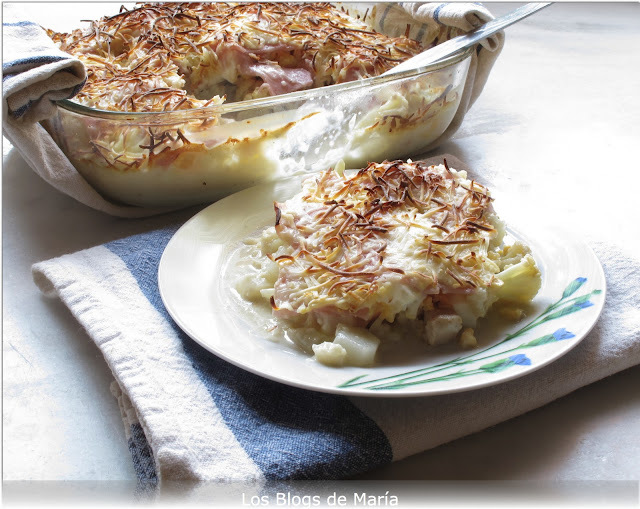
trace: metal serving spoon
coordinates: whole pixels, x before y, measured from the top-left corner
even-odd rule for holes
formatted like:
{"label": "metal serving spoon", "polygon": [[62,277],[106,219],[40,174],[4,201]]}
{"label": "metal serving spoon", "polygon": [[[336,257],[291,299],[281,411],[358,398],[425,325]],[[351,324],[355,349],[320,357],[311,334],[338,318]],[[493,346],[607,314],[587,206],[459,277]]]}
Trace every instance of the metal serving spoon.
{"label": "metal serving spoon", "polygon": [[456,37],[412,57],[393,68],[383,74],[383,76],[420,68],[441,60],[465,48],[469,47],[540,10],[552,4],[548,2],[546,3],[530,3],[518,8],[503,16],[496,18],[465,34]]}

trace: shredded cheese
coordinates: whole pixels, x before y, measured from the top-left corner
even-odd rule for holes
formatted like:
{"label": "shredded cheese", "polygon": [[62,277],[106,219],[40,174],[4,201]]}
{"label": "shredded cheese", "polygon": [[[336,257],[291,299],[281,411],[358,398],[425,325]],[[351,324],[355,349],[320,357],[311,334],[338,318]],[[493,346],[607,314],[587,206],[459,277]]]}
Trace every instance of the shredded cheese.
{"label": "shredded cheese", "polygon": [[75,99],[84,105],[101,109],[132,112],[149,111],[169,111],[199,108],[232,100],[243,100],[344,82],[379,75],[423,49],[419,43],[406,37],[389,37],[371,30],[367,24],[326,3],[251,3],[229,4],[217,2],[196,3],[149,3],[90,23],[88,30],[75,30],[68,34],[49,32],[50,37],[65,51],[81,59],[87,67],[87,84]]}
{"label": "shredded cheese", "polygon": [[449,169],[446,163],[435,166],[409,161],[388,161],[381,163],[373,163],[351,175],[328,171],[306,181],[300,194],[284,203],[275,203],[277,221],[275,232],[282,242],[277,252],[268,254],[280,266],[273,296],[275,314],[286,316],[313,314],[315,321],[331,327],[340,322],[358,325],[369,325],[376,321],[392,322],[400,312],[414,318],[422,311],[423,302],[428,296],[465,295],[492,285],[499,268],[487,255],[500,245],[504,232],[503,224],[493,211],[491,195],[485,187],[466,178],[466,173]]}

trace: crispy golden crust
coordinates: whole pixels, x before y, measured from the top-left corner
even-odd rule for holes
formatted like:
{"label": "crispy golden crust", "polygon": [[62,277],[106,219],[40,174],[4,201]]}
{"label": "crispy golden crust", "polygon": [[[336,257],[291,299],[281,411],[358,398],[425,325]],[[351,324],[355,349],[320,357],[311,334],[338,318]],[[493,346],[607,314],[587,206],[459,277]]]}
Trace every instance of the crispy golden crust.
{"label": "crispy golden crust", "polygon": [[276,203],[276,232],[289,248],[286,253],[273,258],[280,266],[280,275],[272,305],[276,311],[286,308],[299,313],[332,307],[369,320],[382,316],[392,322],[396,311],[384,295],[391,295],[393,287],[404,287],[422,298],[429,294],[448,293],[469,293],[491,284],[494,272],[483,267],[490,243],[499,237],[491,198],[487,189],[476,182],[466,180],[466,175],[450,170],[447,165],[429,166],[420,162],[386,161],[370,164],[350,177],[342,177],[332,171],[323,172],[315,180],[309,180],[300,196],[285,203]]}
{"label": "crispy golden crust", "polygon": [[381,74],[407,58],[421,51],[420,44],[408,38],[391,38],[370,30],[366,24],[325,3],[264,4],[252,3],[234,5],[215,3],[173,3],[149,4],[92,22],[88,30],[76,30],[69,34],[49,33],[62,49],[80,58],[87,66],[88,82],[77,98],[79,102],[93,107],[123,111],[157,111],[192,109],[223,102],[229,93],[228,99],[240,100],[344,82]]}

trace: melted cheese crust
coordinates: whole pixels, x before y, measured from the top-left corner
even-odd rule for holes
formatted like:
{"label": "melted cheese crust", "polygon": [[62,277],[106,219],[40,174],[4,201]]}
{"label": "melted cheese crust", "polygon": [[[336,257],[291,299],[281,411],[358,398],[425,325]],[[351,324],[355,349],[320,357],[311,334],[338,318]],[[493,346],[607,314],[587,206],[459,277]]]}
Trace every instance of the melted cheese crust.
{"label": "melted cheese crust", "polygon": [[239,101],[350,81],[380,74],[422,50],[420,44],[405,37],[392,38],[373,31],[365,24],[327,3],[252,3],[230,4],[212,3],[165,3],[149,4],[92,22],[88,30],[76,30],[69,34],[48,32],[61,49],[83,60],[88,70],[87,84],[75,99],[86,106],[116,111],[170,111],[197,108],[232,100]]}
{"label": "melted cheese crust", "polygon": [[504,235],[504,226],[493,210],[492,199],[486,187],[466,178],[466,172],[449,169],[446,163],[434,166],[408,160],[373,163],[349,176],[329,170],[305,181],[302,192],[286,202],[275,204],[276,216],[275,232],[280,242],[276,251],[267,255],[280,266],[272,300],[275,316],[295,320],[303,317],[329,332],[339,323],[363,327],[384,321],[393,322],[399,314],[412,320],[423,314],[426,300],[444,308],[453,306],[447,299],[487,293],[500,269],[494,260]]}

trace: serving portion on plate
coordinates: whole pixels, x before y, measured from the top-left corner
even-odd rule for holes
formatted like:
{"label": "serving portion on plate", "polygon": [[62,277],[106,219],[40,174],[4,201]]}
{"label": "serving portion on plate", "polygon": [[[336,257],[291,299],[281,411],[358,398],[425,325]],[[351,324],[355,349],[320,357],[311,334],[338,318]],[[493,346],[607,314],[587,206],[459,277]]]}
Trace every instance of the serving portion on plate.
{"label": "serving portion on plate", "polygon": [[211,201],[246,187],[299,172],[325,169],[341,159],[353,166],[365,165],[368,160],[403,157],[423,152],[447,130],[460,106],[473,51],[466,50],[427,68],[386,77],[381,74],[420,51],[461,33],[455,28],[443,26],[423,42],[376,32],[366,23],[374,14],[351,15],[329,4],[228,4],[214,3],[145,4],[90,23],[89,28],[65,34],[48,32],[61,49],[80,59],[87,66],[88,81],[76,98],[59,102],[57,114],[43,124],[77,170],[95,189],[111,200],[139,206],[178,206]]}
{"label": "serving portion on plate", "polygon": [[519,224],[516,230],[504,212],[508,227],[495,215],[488,190],[445,164],[430,166],[419,163],[397,161],[372,164],[355,173],[338,171],[310,177],[302,192],[299,178],[248,189],[208,207],[183,226],[166,247],[159,269],[159,287],[167,310],[185,332],[210,351],[243,368],[269,378],[308,389],[349,394],[399,396],[453,392],[498,383],[527,373],[563,355],[586,335],[598,317],[604,301],[604,276],[596,258],[585,245],[539,225]]}
{"label": "serving portion on plate", "polygon": [[455,341],[468,348],[476,346],[474,331],[478,320],[497,302],[504,315],[519,317],[540,288],[541,276],[528,247],[520,241],[505,243],[505,225],[495,212],[489,190],[447,164],[431,165],[421,162],[395,160],[371,164],[357,171],[326,171],[304,180],[301,191],[287,201],[275,204],[275,225],[246,241],[247,248],[238,250],[239,281],[234,286],[242,297],[258,306],[269,300],[280,331],[287,328],[287,336],[322,363],[334,366],[351,365],[374,366],[378,345],[403,347],[403,337],[415,337],[432,346]]}

